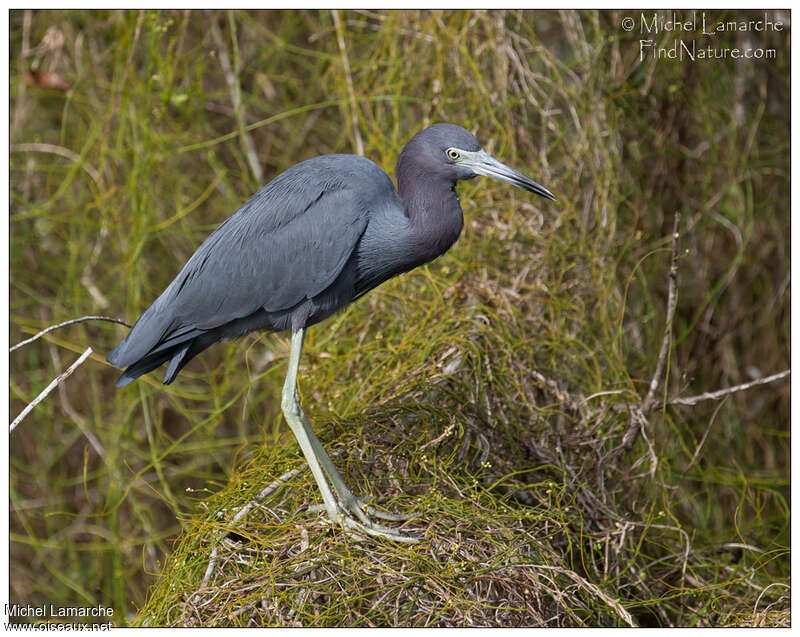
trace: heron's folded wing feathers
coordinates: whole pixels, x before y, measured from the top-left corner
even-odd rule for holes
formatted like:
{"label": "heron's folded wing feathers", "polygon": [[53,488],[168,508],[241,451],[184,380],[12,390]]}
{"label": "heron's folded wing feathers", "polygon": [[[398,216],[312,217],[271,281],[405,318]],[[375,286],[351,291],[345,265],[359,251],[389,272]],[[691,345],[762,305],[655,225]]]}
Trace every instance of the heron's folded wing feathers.
{"label": "heron's folded wing feathers", "polygon": [[294,216],[283,226],[268,231],[256,220],[250,220],[244,216],[216,241],[199,249],[197,255],[187,264],[186,281],[181,283],[171,303],[175,305],[177,316],[199,329],[212,329],[235,319],[247,316],[261,307],[269,311],[289,309],[306,299],[317,295],[333,282],[352,253],[367,224],[366,210],[350,190],[343,188],[318,194],[301,214]]}
{"label": "heron's folded wing feathers", "polygon": [[209,236],[163,293],[142,315],[123,342],[109,354],[109,361],[120,367],[129,365],[168,342],[170,346],[197,335],[197,330],[209,330],[249,315],[261,308],[271,311],[290,309],[306,298],[311,298],[326,289],[337,277],[355,248],[367,224],[368,206],[354,189],[345,184],[306,177],[303,182],[278,179],[257,193]]}

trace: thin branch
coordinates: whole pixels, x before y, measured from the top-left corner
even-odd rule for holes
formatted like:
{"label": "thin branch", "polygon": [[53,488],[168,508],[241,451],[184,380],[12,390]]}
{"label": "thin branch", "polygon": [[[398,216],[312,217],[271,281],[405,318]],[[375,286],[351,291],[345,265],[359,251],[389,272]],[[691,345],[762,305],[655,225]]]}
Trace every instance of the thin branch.
{"label": "thin branch", "polygon": [[597,392],[582,399],[581,401],[581,405],[585,405],[591,400],[598,397],[608,395],[616,395],[626,393],[630,390],[627,389],[622,389],[618,390],[610,390]]}
{"label": "thin branch", "polygon": [[631,447],[641,432],[647,443],[651,461],[651,476],[654,472],[657,460],[651,443],[648,438],[645,430],[648,424],[646,415],[655,403],[655,394],[663,375],[671,339],[673,321],[677,302],[677,276],[680,212],[676,211],[673,224],[671,255],[669,274],[668,296],[664,332],[655,370],[651,379],[647,395],[641,403],[628,405],[630,416],[630,421],[619,445],[606,454],[605,459],[614,458]]}
{"label": "thin branch", "polygon": [[662,342],[655,371],[651,380],[648,392],[642,404],[642,411],[645,415],[655,403],[655,393],[659,385],[664,369],[671,339],[673,321],[677,300],[677,273],[680,212],[676,212],[673,224],[672,243],[667,307],[666,320]]}
{"label": "thin branch", "polygon": [[73,324],[93,320],[99,320],[112,322],[124,325],[129,328],[131,327],[128,323],[121,319],[111,317],[92,315],[69,320],[55,325],[50,326],[34,335],[30,338],[20,342],[10,348],[8,352],[12,352],[21,347],[35,341],[47,333],[56,329]]}
{"label": "thin branch", "polygon": [[757,612],[757,609],[760,603],[763,596],[770,587],[777,586],[781,586],[787,589],[791,589],[789,585],[782,582],[773,582],[762,589],[755,603],[753,610],[754,616]]}
{"label": "thin branch", "polygon": [[650,463],[650,469],[649,474],[652,479],[654,479],[658,463],[658,458],[654,446],[647,433],[649,422],[644,414],[641,410],[637,409],[639,424],[638,429],[647,446]]}
{"label": "thin branch", "polygon": [[105,190],[103,179],[100,173],[84,158],[70,149],[57,145],[46,143],[16,143],[11,146],[10,152],[34,152],[58,155],[76,163],[81,166],[90,177],[101,191]]}
{"label": "thin branch", "polygon": [[[108,464],[108,457],[102,445],[97,437],[89,428],[83,416],[76,411],[72,406],[67,395],[65,382],[57,385],[63,411],[73,420],[99,456]],[[55,344],[51,342],[46,342],[55,368],[60,370],[62,363],[58,348]]]}
{"label": "thin branch", "polygon": [[419,447],[418,452],[422,451],[429,447],[437,444],[449,436],[452,432],[455,426],[455,422],[451,422],[445,430],[439,436],[432,440]]}
{"label": "thin branch", "polygon": [[509,564],[504,568],[530,568],[558,573],[566,576],[573,580],[578,586],[602,599],[609,607],[613,608],[619,617],[631,627],[637,627],[637,624],[628,611],[621,605],[620,601],[613,598],[608,595],[597,586],[574,571],[566,568],[555,566],[539,564]]}
{"label": "thin branch", "polygon": [[[211,34],[218,51],[218,55],[231,96],[231,100],[237,122],[239,133],[248,163],[255,179],[260,184],[264,182],[263,173],[254,144],[245,124],[244,108],[241,98],[241,89],[239,84],[238,71],[232,64],[225,45],[222,34],[216,20],[212,15],[211,24]],[[230,18],[232,30],[234,27],[233,18]]]}
{"label": "thin branch", "polygon": [[338,9],[333,9],[332,15],[337,36],[337,42],[342,58],[342,64],[345,76],[350,104],[350,113],[357,155],[364,155],[364,146],[358,126],[357,107],[352,76],[347,53],[342,24],[340,18]]}
{"label": "thin branch", "polygon": [[21,421],[57,386],[73,373],[89,356],[93,351],[90,346],[84,352],[70,367],[59,375],[30,403],[26,407],[10,425],[10,432],[12,432]]}
{"label": "thin branch", "polygon": [[745,383],[730,387],[689,397],[679,397],[668,400],[664,404],[670,405],[675,404],[692,406],[702,401],[719,399],[733,393],[746,390],[756,386],[767,384],[780,380],[790,375],[792,370],[788,369],[770,376]]}
{"label": "thin branch", "polygon": [[[233,526],[246,516],[254,506],[265,499],[286,482],[299,473],[302,467],[298,467],[283,474],[267,486],[251,501],[237,510],[228,526]],[[201,587],[207,586],[214,572],[218,558],[218,546],[215,545],[211,551],[209,563],[202,581]],[[217,537],[217,543],[228,534],[229,530],[222,530]]]}

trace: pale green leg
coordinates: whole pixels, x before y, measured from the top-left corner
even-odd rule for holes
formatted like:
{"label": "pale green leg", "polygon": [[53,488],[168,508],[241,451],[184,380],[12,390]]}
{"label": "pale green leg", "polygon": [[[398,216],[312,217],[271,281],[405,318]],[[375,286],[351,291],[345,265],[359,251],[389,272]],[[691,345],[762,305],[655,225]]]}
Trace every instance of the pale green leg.
{"label": "pale green leg", "polygon": [[[353,495],[336,469],[311,427],[301,408],[296,382],[304,336],[304,328],[292,333],[289,364],[282,394],[282,409],[287,422],[292,430],[305,457],[309,467],[319,487],[328,516],[332,521],[340,523],[344,528],[370,535],[378,536],[402,542],[418,542],[419,538],[404,535],[393,529],[371,522],[363,509],[361,502]],[[406,518],[391,516],[368,507],[368,511],[377,517],[393,520],[401,520]],[[333,493],[326,477],[326,472],[339,499]]]}
{"label": "pale green leg", "polygon": [[305,426],[305,430],[310,440],[318,460],[329,478],[343,508],[349,511],[354,511],[364,524],[369,522],[368,518],[363,511],[374,517],[390,521],[405,521],[411,519],[415,514],[393,514],[381,511],[369,505],[369,498],[356,498],[349,489],[311,427],[310,423],[301,411],[301,416]]}

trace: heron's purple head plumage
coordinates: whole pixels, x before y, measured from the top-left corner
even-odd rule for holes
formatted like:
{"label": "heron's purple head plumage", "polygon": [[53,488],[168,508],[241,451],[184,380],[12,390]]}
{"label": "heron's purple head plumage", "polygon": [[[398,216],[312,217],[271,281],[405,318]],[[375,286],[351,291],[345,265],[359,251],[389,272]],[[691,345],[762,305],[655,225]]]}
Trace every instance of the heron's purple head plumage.
{"label": "heron's purple head plumage", "polygon": [[483,150],[474,135],[462,127],[447,123],[436,123],[417,133],[406,145],[398,158],[396,171],[400,193],[409,192],[411,185],[434,181],[454,182],[483,175],[498,179],[535,193],[552,200],[556,199],[546,188],[495,159]]}

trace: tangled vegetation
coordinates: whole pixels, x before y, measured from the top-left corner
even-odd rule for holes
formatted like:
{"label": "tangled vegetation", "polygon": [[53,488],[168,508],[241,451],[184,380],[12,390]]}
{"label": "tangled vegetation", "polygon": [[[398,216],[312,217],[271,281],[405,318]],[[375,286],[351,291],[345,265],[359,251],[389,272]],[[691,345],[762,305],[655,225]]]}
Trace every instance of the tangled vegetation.
{"label": "tangled vegetation", "polygon": [[[104,321],[85,321],[54,330],[10,354],[10,410],[13,418],[90,345],[91,356],[23,419],[10,437],[11,602],[113,607],[115,624],[203,626],[788,626],[790,622],[789,382],[756,383],[789,367],[790,254],[789,249],[789,31],[722,33],[714,45],[772,47],[775,59],[692,62],[639,56],[640,33],[619,26],[634,11],[25,11],[11,11],[10,340],[13,345],[58,322],[99,313],[132,321],[155,298],[207,234],[264,182],[301,159],[328,152],[362,152],[390,172],[405,141],[429,122],[451,121],[472,130],[487,149],[554,191],[555,205],[483,178],[459,185],[466,226],[457,244],[439,260],[385,284],[308,334],[299,380],[304,406],[350,486],[388,510],[417,512],[404,526],[425,539],[410,546],[346,535],[306,508],[317,501],[316,486],[280,416],[279,396],[289,347],[284,335],[254,335],[207,350],[168,387],[154,373],[119,391],[113,388],[118,372],[103,360],[126,329]],[[713,12],[707,20],[759,18],[759,12]],[[666,32],[656,38],[665,47],[701,34]],[[753,381],[751,389],[706,395]]]}

